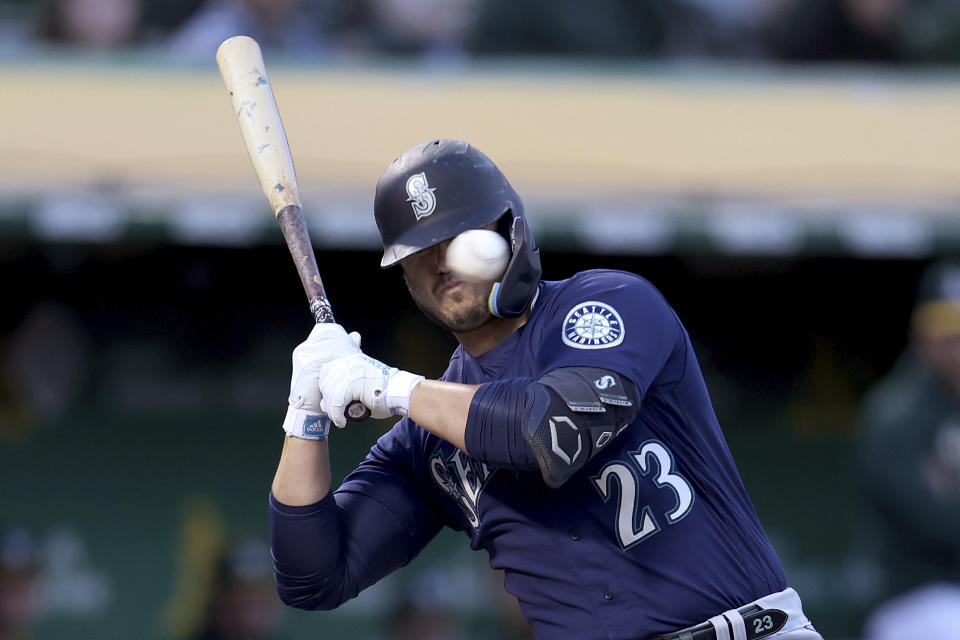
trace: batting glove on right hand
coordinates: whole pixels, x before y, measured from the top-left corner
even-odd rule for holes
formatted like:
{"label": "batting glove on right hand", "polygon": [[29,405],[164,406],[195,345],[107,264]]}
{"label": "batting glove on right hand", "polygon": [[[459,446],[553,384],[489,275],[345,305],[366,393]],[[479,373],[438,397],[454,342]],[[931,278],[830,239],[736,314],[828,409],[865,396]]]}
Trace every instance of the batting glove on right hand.
{"label": "batting glove on right hand", "polygon": [[373,418],[381,419],[396,415],[407,415],[411,392],[425,378],[421,375],[413,374],[387,365],[358,351],[351,355],[323,364],[320,375],[321,403],[323,409],[334,423],[341,428],[346,425],[345,409],[354,401],[359,401],[369,409]]}
{"label": "batting glove on right hand", "polygon": [[354,331],[348,335],[341,325],[330,323],[320,323],[315,326],[306,340],[294,349],[292,357],[293,367],[287,413],[284,420],[283,429],[289,435],[304,439],[325,440],[329,432],[330,420],[324,413],[321,404],[321,394],[319,386],[319,377],[321,368],[325,363],[354,354],[359,352],[360,335]]}

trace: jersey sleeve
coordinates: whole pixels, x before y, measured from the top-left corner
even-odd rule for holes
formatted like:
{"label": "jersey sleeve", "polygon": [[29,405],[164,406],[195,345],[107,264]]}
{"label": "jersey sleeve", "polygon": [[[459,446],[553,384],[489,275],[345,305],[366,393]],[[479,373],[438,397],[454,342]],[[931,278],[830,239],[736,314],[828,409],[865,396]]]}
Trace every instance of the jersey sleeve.
{"label": "jersey sleeve", "polygon": [[544,373],[561,367],[584,366],[611,369],[633,382],[642,398],[653,383],[668,384],[682,379],[685,358],[672,356],[683,353],[687,347],[686,334],[677,316],[659,291],[645,279],[630,273],[605,270],[582,272],[549,301],[550,308],[544,310],[553,319],[545,325],[542,347],[538,354],[538,369]]}
{"label": "jersey sleeve", "polygon": [[413,559],[440,530],[442,522],[427,500],[418,463],[417,448],[423,444],[416,427],[406,419],[399,422],[372,447],[365,460],[348,476],[337,490],[316,504],[303,507],[291,507],[280,503],[270,495],[269,519],[276,583],[281,598],[286,604],[305,609],[332,609],[357,595],[360,591]]}

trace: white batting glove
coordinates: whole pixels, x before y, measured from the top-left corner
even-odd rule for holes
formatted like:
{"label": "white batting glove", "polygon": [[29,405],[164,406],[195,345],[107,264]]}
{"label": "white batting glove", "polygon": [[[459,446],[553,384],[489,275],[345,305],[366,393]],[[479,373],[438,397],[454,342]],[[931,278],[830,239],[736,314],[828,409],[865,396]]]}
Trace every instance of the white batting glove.
{"label": "white batting glove", "polygon": [[322,323],[315,326],[306,340],[294,349],[292,357],[293,366],[287,412],[283,424],[284,431],[289,435],[303,439],[324,440],[328,437],[330,426],[330,419],[323,414],[319,384],[320,369],[324,363],[353,354],[359,353],[360,335],[355,332],[347,334],[340,324]]}
{"label": "white batting glove", "polygon": [[345,409],[352,401],[359,401],[369,409],[373,418],[381,419],[396,415],[407,415],[411,392],[425,377],[391,367],[362,353],[358,352],[326,363],[322,366],[320,374],[321,406],[323,410],[337,426],[343,428],[346,424]]}

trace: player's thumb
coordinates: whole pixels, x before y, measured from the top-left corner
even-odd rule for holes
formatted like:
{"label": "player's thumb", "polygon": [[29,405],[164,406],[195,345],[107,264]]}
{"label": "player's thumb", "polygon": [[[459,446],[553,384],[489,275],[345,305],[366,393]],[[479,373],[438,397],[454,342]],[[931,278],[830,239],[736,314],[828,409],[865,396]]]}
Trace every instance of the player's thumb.
{"label": "player's thumb", "polygon": [[349,336],[357,348],[359,349],[361,344],[361,335],[357,331],[349,332]]}
{"label": "player's thumb", "polygon": [[333,423],[339,428],[343,428],[346,426],[347,422],[345,415],[345,407],[342,405],[334,405],[332,404],[327,406],[326,413]]}
{"label": "player's thumb", "polygon": [[319,404],[320,409],[337,427],[342,428],[346,425],[346,420],[343,407],[332,403],[328,403],[324,397],[321,397]]}

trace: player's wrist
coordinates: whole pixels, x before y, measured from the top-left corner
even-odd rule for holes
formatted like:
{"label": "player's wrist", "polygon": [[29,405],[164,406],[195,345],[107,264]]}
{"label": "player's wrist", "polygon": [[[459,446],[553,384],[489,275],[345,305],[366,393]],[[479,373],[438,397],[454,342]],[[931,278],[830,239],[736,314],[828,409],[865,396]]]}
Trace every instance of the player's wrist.
{"label": "player's wrist", "polygon": [[406,416],[409,412],[410,398],[414,390],[425,378],[424,376],[401,370],[396,370],[387,377],[387,383],[384,392],[387,406],[394,415]]}
{"label": "player's wrist", "polygon": [[331,421],[326,415],[306,410],[289,405],[282,426],[284,431],[287,435],[301,439],[321,441],[325,440],[329,437]]}

